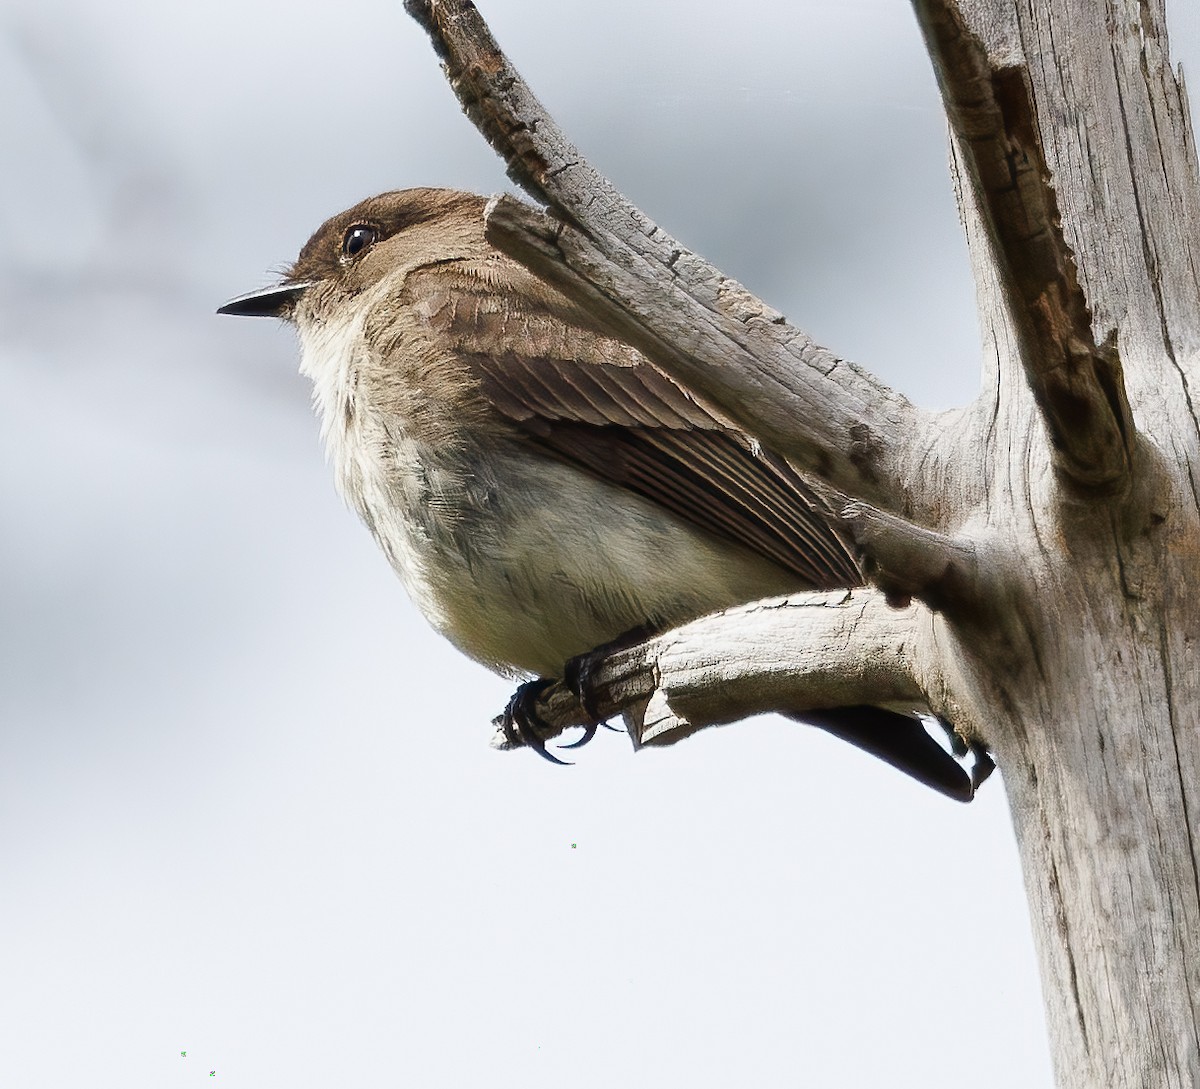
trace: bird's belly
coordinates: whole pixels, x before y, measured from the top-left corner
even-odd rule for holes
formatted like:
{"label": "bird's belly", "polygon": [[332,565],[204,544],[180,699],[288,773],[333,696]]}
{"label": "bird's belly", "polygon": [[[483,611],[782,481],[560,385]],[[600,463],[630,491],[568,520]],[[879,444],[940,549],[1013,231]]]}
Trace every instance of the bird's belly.
{"label": "bird's belly", "polygon": [[703,533],[643,498],[538,453],[519,448],[474,458],[468,463],[415,449],[365,490],[363,515],[414,600],[431,624],[467,654],[501,672],[558,676],[565,661],[644,623],[667,627],[727,606],[795,589],[795,577],[746,550]]}

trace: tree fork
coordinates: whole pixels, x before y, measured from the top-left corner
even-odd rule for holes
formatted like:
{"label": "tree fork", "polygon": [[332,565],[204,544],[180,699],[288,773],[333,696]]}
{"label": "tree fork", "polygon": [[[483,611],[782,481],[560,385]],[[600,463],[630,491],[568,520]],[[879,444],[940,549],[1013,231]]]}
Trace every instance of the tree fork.
{"label": "tree fork", "polygon": [[[950,118],[952,163],[973,263],[989,371],[982,396],[965,411],[937,416],[917,409],[865,371],[837,358],[649,222],[587,164],[520,80],[467,0],[407,0],[432,37],[466,111],[507,161],[512,176],[552,209],[550,217],[502,198],[490,207],[491,236],[740,426],[838,492],[882,591],[855,588],[843,600],[760,603],[702,620],[596,663],[593,675],[604,710],[631,710],[644,742],[774,707],[802,709],[919,693],[934,712],[993,747],[1003,767],[1027,888],[1060,1087],[1200,1085],[1200,420],[1192,389],[1200,379],[1200,185],[1185,95],[1168,62],[1162,0],[914,0]],[[545,700],[568,718],[573,695],[550,689]]]}

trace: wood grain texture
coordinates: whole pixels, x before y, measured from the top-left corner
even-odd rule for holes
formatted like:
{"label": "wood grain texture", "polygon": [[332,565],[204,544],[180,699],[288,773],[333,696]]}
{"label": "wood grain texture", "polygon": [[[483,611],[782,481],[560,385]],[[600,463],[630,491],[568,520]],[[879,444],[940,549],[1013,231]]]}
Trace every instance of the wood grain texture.
{"label": "wood grain texture", "polygon": [[954,0],[918,0],[914,5],[934,66],[952,130],[957,139],[1005,286],[1027,380],[1045,420],[1057,471],[1083,491],[1119,491],[1126,483],[1135,436],[1114,336],[1098,344],[1092,330],[1092,316],[1078,281],[1075,259],[1064,238],[1056,193],[1044,158],[1027,69],[1022,63],[991,65],[983,42],[967,25]]}
{"label": "wood grain texture", "polygon": [[[900,648],[931,644],[929,611],[915,605],[903,610],[890,607],[880,592],[864,588],[851,591],[811,592],[751,604],[705,617],[648,641],[616,652],[598,663],[590,681],[596,709],[605,715],[628,712],[635,745],[673,743],[703,727],[729,723],[753,714],[782,710],[793,713],[856,704],[867,690],[881,701],[909,705],[924,702],[924,691],[938,683],[922,671],[936,663],[936,656],[906,654]],[[573,693],[561,682],[543,693],[538,710],[554,735],[571,726],[584,724],[587,720]]]}
{"label": "wood grain texture", "polygon": [[991,736],[1009,793],[1039,954],[1058,1083],[1062,1087],[1200,1085],[1200,895],[1197,884],[1200,789],[1200,600],[1196,595],[1200,533],[1196,480],[1200,443],[1193,397],[1200,315],[1195,269],[1200,224],[1195,149],[1181,85],[1169,66],[1162,7],[1139,3],[1095,5],[1073,2],[1022,5],[963,4],[964,15],[996,66],[1022,65],[1029,80],[1046,169],[1098,342],[1115,331],[1131,416],[1138,435],[1123,493],[1082,504],[1055,483],[1053,443],[1029,382],[1030,360],[961,139],[954,139],[954,171],[962,202],[994,383],[988,392],[990,428],[982,456],[962,466],[986,480],[986,519],[997,531],[991,547],[1010,567],[994,589],[1009,631],[990,668],[979,635],[959,630],[961,675],[950,682],[963,699],[972,691],[998,715]]}
{"label": "wood grain texture", "polygon": [[[502,53],[471,2],[408,0],[406,7],[429,31],[464,110],[505,160],[512,178],[557,211],[557,223],[521,218],[513,202],[499,202],[489,216],[489,240],[564,288],[587,291],[591,312],[615,334],[634,343],[697,394],[720,404],[738,426],[747,427],[772,449],[846,490],[903,513],[911,505],[906,468],[897,462],[897,452],[911,449],[913,436],[930,427],[930,417],[861,368],[818,345],[768,305],[667,234],[611,186],[566,137]],[[537,259],[553,249],[551,269]]]}
{"label": "wood grain texture", "polygon": [[977,284],[986,384],[976,403],[940,418],[919,411],[869,375],[819,348],[772,310],[649,223],[589,167],[507,64],[469,3],[411,1],[431,31],[464,106],[532,194],[552,207],[548,215],[500,200],[490,210],[491,237],[730,418],[852,501],[846,513],[891,600],[925,596],[889,618],[886,595],[726,612],[617,655],[599,669],[606,708],[630,710],[639,738],[664,738],[773,707],[803,711],[833,699],[861,701],[914,692],[966,736],[988,741],[1004,771],[1037,940],[1058,1082],[1063,1088],[1200,1086],[1200,410],[1193,391],[1200,379],[1200,173],[1182,78],[1171,68],[1162,0],[916,0],[951,118],[951,163]]}

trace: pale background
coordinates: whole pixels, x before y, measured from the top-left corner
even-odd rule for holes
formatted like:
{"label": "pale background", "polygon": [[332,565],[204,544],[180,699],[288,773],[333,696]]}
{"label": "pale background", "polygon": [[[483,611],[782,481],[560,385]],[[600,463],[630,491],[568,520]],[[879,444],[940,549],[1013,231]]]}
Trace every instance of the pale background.
{"label": "pale background", "polygon": [[[505,189],[500,163],[459,113],[424,36],[392,0],[81,3],[63,0],[10,0],[0,24],[0,556],[0,1081],[7,1089],[429,1087],[1048,1087],[1049,1061],[1025,902],[999,776],[971,807],[957,807],[817,732],[767,719],[700,735],[673,749],[632,755],[624,738],[603,734],[566,770],[485,744],[510,688],[429,633],[366,534],[335,497],[286,326],[213,316],[220,301],[269,281],[322,219],[372,192],[422,183]],[[700,2],[481,0],[503,45],[586,154],[653,217],[819,338],[932,408],[973,397],[979,370],[973,296],[947,175],[941,110],[910,11],[904,0]],[[1200,58],[1200,23],[1188,0],[1173,12],[1176,59]]]}

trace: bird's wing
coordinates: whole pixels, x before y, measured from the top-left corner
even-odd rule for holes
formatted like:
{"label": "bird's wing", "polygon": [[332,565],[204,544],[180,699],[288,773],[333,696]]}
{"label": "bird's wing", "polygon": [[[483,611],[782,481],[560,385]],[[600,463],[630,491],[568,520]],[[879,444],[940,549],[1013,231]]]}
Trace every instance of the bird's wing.
{"label": "bird's wing", "polygon": [[705,530],[750,549],[797,575],[797,588],[829,588],[860,585],[863,580],[848,543],[833,529],[833,516],[801,476],[784,461],[725,424],[627,344],[602,334],[582,311],[514,266],[505,265],[506,278],[518,274],[523,291],[502,290],[487,266],[465,262],[461,267],[445,264],[409,274],[405,289],[422,320],[462,358],[498,412],[533,442],[607,480],[636,492]]}
{"label": "bird's wing", "polygon": [[[508,261],[502,279],[494,273],[498,259],[445,264],[408,274],[407,299],[434,335],[462,359],[497,411],[529,439],[562,458],[644,496],[702,528],[763,555],[797,576],[797,589],[861,586],[863,577],[849,545],[835,530],[833,515],[794,468],[719,419],[628,344],[605,335],[582,310]],[[887,762],[921,782],[956,800],[970,801],[975,785],[959,764],[934,741],[916,718],[874,707],[846,707],[808,713],[803,718]],[[521,291],[503,286],[516,277]]]}

